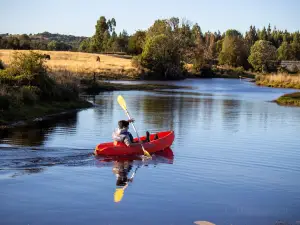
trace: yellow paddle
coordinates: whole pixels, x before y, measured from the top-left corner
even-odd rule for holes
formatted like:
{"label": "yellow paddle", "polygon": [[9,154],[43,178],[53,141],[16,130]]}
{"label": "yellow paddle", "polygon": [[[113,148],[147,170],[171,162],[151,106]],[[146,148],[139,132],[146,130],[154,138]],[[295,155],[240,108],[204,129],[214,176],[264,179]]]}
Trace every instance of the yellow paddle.
{"label": "yellow paddle", "polygon": [[[114,194],[114,202],[120,202],[122,200],[124,193],[124,191],[127,187],[129,183],[127,180],[127,184],[122,188],[117,188]],[[132,180],[136,172],[139,167],[137,167],[131,177],[130,180]]]}
{"label": "yellow paddle", "polygon": [[[125,100],[124,99],[120,94],[117,99],[118,102],[122,108],[125,112],[129,119],[131,119],[131,118],[127,109]],[[140,141],[140,139],[136,129],[132,121],[132,124],[133,128],[137,135],[138,139],[138,140],[140,143],[141,144],[144,155],[150,158],[152,158],[148,151],[146,151],[143,145]]]}

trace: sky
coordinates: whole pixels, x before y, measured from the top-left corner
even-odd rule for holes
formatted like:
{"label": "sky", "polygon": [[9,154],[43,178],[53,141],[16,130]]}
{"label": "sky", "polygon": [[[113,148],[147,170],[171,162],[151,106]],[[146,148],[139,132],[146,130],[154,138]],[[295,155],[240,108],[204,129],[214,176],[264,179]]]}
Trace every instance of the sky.
{"label": "sky", "polygon": [[49,0],[45,1],[39,0],[0,0],[0,33],[20,34],[39,33],[46,31],[54,33],[66,34],[80,36],[92,36],[95,31],[95,25],[100,16],[104,16],[108,19],[115,18],[117,24],[116,29],[117,33],[125,29],[130,35],[137,30],[146,30],[153,24],[156,19],[163,19],[175,16],[181,19],[187,19],[193,24],[198,22],[203,32],[209,31],[214,32],[220,30],[221,33],[229,29],[235,29],[243,33],[252,25],[260,29],[270,23],[272,28],[276,25],[277,29],[286,30],[292,32],[300,30],[300,0],[210,0],[178,0],[178,2],[167,0],[116,0],[112,1],[106,0]]}

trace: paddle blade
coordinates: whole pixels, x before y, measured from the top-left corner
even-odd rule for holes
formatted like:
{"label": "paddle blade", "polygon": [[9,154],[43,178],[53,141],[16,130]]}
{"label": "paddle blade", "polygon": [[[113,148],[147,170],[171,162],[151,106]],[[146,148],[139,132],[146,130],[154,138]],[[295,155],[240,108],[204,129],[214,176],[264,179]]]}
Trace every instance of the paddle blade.
{"label": "paddle blade", "polygon": [[126,111],[127,110],[126,103],[124,99],[120,94],[117,99],[117,100],[119,104],[123,109],[124,110]]}
{"label": "paddle blade", "polygon": [[124,192],[123,188],[120,188],[116,189],[116,190],[114,194],[114,202],[120,202],[122,200],[124,193]]}
{"label": "paddle blade", "polygon": [[147,151],[144,149],[143,148],[144,155],[148,157],[148,158],[152,158],[148,151]]}

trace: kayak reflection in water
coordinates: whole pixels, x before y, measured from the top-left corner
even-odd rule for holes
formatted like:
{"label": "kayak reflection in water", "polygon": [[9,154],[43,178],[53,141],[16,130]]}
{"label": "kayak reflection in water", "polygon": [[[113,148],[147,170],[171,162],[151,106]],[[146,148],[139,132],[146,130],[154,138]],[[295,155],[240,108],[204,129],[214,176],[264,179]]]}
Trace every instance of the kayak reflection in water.
{"label": "kayak reflection in water", "polygon": [[96,156],[96,166],[100,168],[107,167],[111,167],[113,173],[116,177],[116,189],[114,193],[114,202],[120,202],[124,195],[125,190],[133,180],[134,177],[138,169],[142,167],[147,166],[153,165],[155,167],[159,164],[173,164],[174,156],[172,149],[166,147],[166,149],[159,151],[154,154],[152,159],[147,161],[143,161],[139,155],[133,156],[113,157],[106,157],[104,158],[100,156]]}
{"label": "kayak reflection in water", "polygon": [[128,175],[131,170],[132,170],[133,164],[132,166],[133,161],[124,161],[120,162],[116,161],[114,166],[113,168],[113,172],[116,176],[117,177],[116,186],[117,186],[116,190],[114,194],[114,202],[119,202],[122,200],[124,193],[124,191],[127,187],[129,183],[133,181],[133,178],[139,166],[137,167],[130,178],[128,178]]}

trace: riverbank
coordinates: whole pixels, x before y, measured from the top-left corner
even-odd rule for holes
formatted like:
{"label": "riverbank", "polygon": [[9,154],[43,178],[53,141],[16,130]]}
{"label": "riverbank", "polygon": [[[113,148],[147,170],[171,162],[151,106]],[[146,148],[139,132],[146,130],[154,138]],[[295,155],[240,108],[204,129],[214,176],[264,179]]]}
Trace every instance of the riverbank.
{"label": "riverbank", "polygon": [[286,94],[282,96],[275,100],[275,102],[279,104],[279,105],[288,106],[295,106],[300,107],[300,92],[296,92],[294,93]]}
{"label": "riverbank", "polygon": [[76,111],[82,109],[92,107],[93,105],[92,103],[82,100],[76,100],[78,101],[64,102],[57,101],[51,102],[40,102],[32,106],[23,106],[19,108],[0,111],[0,130],[3,129],[13,128],[13,127],[30,125],[43,120],[47,120],[60,115]]}
{"label": "riverbank", "polygon": [[276,74],[258,75],[257,74],[255,83],[260,86],[265,86],[279,88],[289,88],[300,89],[300,74],[292,74],[282,73],[278,73]]}

